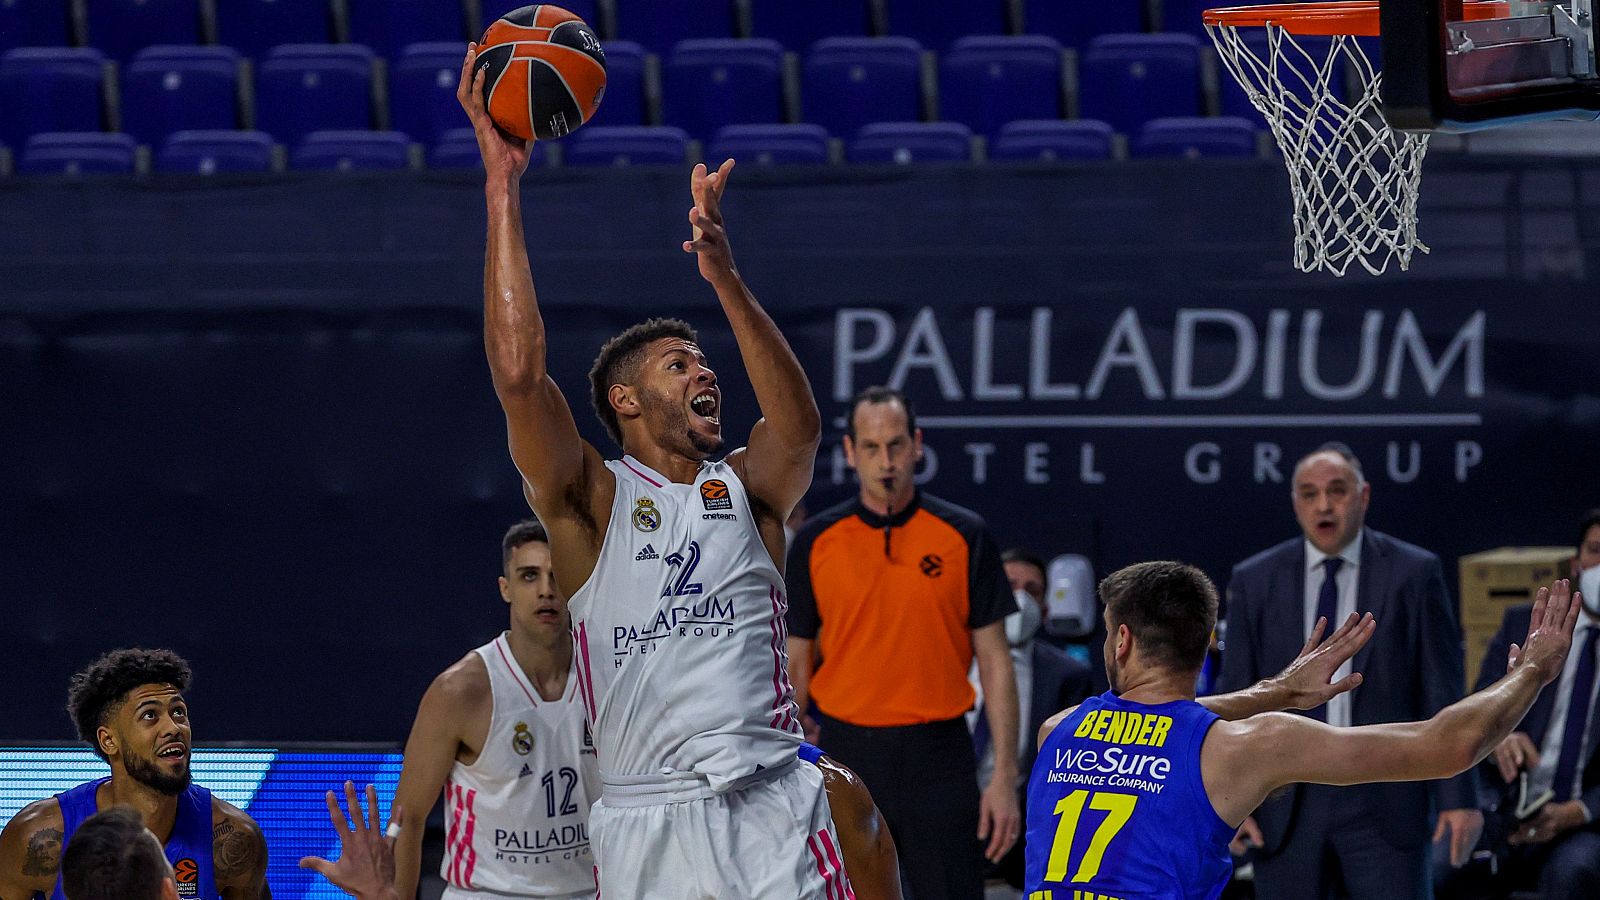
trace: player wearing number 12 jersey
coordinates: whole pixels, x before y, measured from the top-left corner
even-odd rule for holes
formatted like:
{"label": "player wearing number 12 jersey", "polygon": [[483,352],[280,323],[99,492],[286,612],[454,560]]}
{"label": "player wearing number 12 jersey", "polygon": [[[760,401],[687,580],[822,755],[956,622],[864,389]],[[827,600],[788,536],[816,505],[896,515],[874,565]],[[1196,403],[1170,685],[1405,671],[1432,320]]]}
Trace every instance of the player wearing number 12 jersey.
{"label": "player wearing number 12 jersey", "polygon": [[1177,562],[1141,563],[1114,573],[1099,585],[1109,635],[1104,650],[1112,690],[1050,719],[1040,731],[1040,750],[1029,782],[1025,894],[1029,900],[1203,900],[1219,897],[1232,871],[1227,845],[1241,821],[1273,790],[1297,781],[1333,784],[1437,779],[1452,776],[1484,758],[1523,717],[1543,686],[1561,673],[1580,605],[1563,581],[1540,591],[1524,647],[1513,649],[1509,673],[1493,686],[1451,705],[1428,721],[1336,729],[1311,718],[1263,710],[1315,706],[1361,680],[1355,674],[1330,686],[1326,680],[1373,634],[1374,621],[1355,617],[1313,652],[1316,634],[1289,670],[1248,690],[1196,702],[1194,686],[1216,619],[1217,593],[1203,572]]}
{"label": "player wearing number 12 jersey", "polygon": [[653,319],[623,331],[601,348],[589,377],[595,411],[625,456],[608,463],[582,436],[548,366],[549,336],[536,297],[522,224],[520,183],[531,149],[498,131],[484,109],[474,47],[469,47],[458,88],[485,163],[488,234],[484,285],[485,343],[494,385],[506,418],[511,453],[532,503],[548,530],[558,584],[569,598],[576,640],[580,694],[593,724],[603,786],[588,823],[600,895],[608,898],[786,900],[852,897],[819,770],[799,762],[800,726],[786,672],[783,586],[784,520],[810,484],[822,424],[809,382],[779,330],[748,289],[734,264],[720,205],[733,161],[712,172],[696,165],[691,179],[693,240],[681,243],[717,294],[762,413],[745,446],[714,460],[723,450],[721,389],[692,328],[680,321]]}

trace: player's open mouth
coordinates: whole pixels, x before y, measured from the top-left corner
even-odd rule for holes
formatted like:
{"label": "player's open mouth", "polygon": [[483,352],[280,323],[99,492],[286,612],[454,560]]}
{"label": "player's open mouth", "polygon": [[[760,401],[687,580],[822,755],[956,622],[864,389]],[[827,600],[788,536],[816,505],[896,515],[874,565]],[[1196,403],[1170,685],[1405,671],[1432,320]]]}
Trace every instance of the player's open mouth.
{"label": "player's open mouth", "polygon": [[546,607],[535,610],[535,616],[542,622],[552,623],[558,621],[560,617],[559,611],[553,608]]}
{"label": "player's open mouth", "polygon": [[691,400],[691,409],[699,416],[714,425],[720,425],[718,397],[714,391],[708,391],[698,395]]}
{"label": "player's open mouth", "polygon": [[188,752],[187,747],[180,743],[167,744],[159,750],[156,755],[159,758],[167,760],[180,759],[185,758]]}

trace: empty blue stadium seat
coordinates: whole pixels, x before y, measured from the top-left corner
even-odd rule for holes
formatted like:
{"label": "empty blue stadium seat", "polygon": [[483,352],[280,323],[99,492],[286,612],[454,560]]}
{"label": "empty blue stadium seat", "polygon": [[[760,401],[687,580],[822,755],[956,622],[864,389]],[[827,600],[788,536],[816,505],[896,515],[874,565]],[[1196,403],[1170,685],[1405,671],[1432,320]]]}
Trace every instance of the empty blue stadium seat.
{"label": "empty blue stadium seat", "polygon": [[126,61],[139,50],[152,45],[192,45],[201,43],[199,0],[86,0],[87,24],[87,43],[119,61]]}
{"label": "empty blue stadium seat", "polygon": [[778,125],[737,125],[725,127],[718,132],[706,156],[707,166],[714,167],[729,158],[748,164],[764,165],[785,164],[820,165],[828,162],[828,134],[821,126],[810,124],[782,124]]}
{"label": "empty blue stadium seat", "polygon": [[[483,165],[473,129],[468,127],[447,130],[440,135],[428,153],[428,167],[438,169],[481,169]],[[529,164],[530,168],[542,167],[547,164],[549,141],[536,141],[533,146]]]}
{"label": "empty blue stadium seat", "polygon": [[807,0],[801,3],[794,0],[751,0],[753,36],[774,39],[788,49],[804,52],[822,39],[833,36],[867,36],[870,32],[870,13],[868,0]]}
{"label": "empty blue stadium seat", "polygon": [[408,45],[390,66],[389,95],[393,127],[424,144],[432,144],[440,134],[449,129],[469,125],[468,120],[456,97],[465,48],[458,42],[431,42]]}
{"label": "empty blue stadium seat", "polygon": [[1083,55],[1080,68],[1080,112],[1083,117],[1108,121],[1119,131],[1132,134],[1151,118],[1200,115],[1199,39],[1187,34],[1127,34],[1096,37]]}
{"label": "empty blue stadium seat", "polygon": [[940,119],[961,122],[986,137],[993,137],[1005,123],[1016,120],[1058,118],[1063,114],[1062,46],[1050,36],[967,37],[959,40],[941,57],[940,92]]}
{"label": "empty blue stadium seat", "polygon": [[369,128],[372,123],[372,50],[360,45],[324,45],[302,44],[281,46],[273,49],[259,67],[256,76],[257,129],[271,133],[278,142],[294,146],[312,131]]}
{"label": "empty blue stadium seat", "polygon": [[299,170],[346,171],[369,170],[402,170],[410,165],[410,139],[402,133],[391,131],[377,132],[371,131],[328,130],[309,133],[291,155],[290,167]]}
{"label": "empty blue stadium seat", "polygon": [[834,135],[850,139],[866,123],[881,121],[916,121],[923,117],[921,66],[922,48],[914,39],[900,37],[856,38],[829,38],[818,42],[804,61],[802,80],[801,105],[803,121],[820,124]]}
{"label": "empty blue stadium seat", "polygon": [[1087,2],[1083,0],[1026,0],[1023,15],[1024,33],[1047,35],[1070,47],[1081,48],[1091,39],[1103,34],[1141,32],[1146,30],[1145,5],[1141,0],[1106,0],[1102,2]]}
{"label": "empty blue stadium seat", "polygon": [[564,140],[564,160],[567,165],[577,166],[681,165],[687,160],[688,136],[682,129],[668,126],[588,126]]}
{"label": "empty blue stadium seat", "polygon": [[663,70],[663,105],[665,122],[700,137],[708,137],[725,125],[775,123],[783,121],[782,48],[774,41],[762,39],[730,40],[709,39],[680,41]]}
{"label": "empty blue stadium seat", "polygon": [[104,86],[105,58],[98,50],[87,48],[19,48],[0,56],[0,143],[16,148],[22,147],[30,135],[48,132],[85,132],[102,130],[104,120]]}
{"label": "empty blue stadium seat", "polygon": [[[554,5],[567,10],[578,16],[595,31],[597,35],[605,36],[603,18],[600,12],[598,0],[562,0]],[[481,6],[482,22],[473,39],[495,21],[506,13],[533,4],[526,0],[482,0]]]}
{"label": "empty blue stadium seat", "polygon": [[253,131],[218,131],[196,130],[175,132],[167,140],[155,160],[155,171],[166,173],[208,174],[231,172],[267,172],[272,168],[273,142],[269,134]]}
{"label": "empty blue stadium seat", "polygon": [[994,161],[1102,160],[1112,158],[1114,151],[1114,132],[1109,124],[1096,120],[1052,120],[1013,121],[1004,126],[989,147],[988,157]]}
{"label": "empty blue stadium seat", "polygon": [[227,130],[238,126],[239,54],[231,48],[218,46],[176,46],[158,45],[140,51],[121,77],[123,129],[143,143],[157,145],[174,132],[186,130]]}
{"label": "empty blue stadium seat", "polygon": [[256,58],[264,56],[271,47],[287,44],[328,42],[331,36],[329,0],[225,0],[217,4],[217,30],[219,43],[236,49],[246,56]]}
{"label": "empty blue stadium seat", "polygon": [[[352,42],[368,46],[384,57],[393,58],[408,44],[423,42],[464,41],[468,37],[464,32],[463,8],[457,0],[348,0],[349,37]],[[472,34],[470,39],[477,39],[480,35]]]}
{"label": "empty blue stadium seat", "polygon": [[70,45],[69,5],[61,0],[0,0],[0,51],[21,47],[55,47]]}
{"label": "empty blue stadium seat", "polygon": [[99,132],[71,133],[55,132],[38,134],[29,138],[18,160],[17,171],[23,174],[129,173],[135,169],[136,145],[131,135]]}
{"label": "empty blue stadium seat", "polygon": [[863,127],[847,149],[847,159],[853,163],[965,162],[971,159],[971,131],[966,126],[952,122],[908,122],[904,123],[875,123]]}
{"label": "empty blue stadium seat", "polygon": [[1178,117],[1157,119],[1145,123],[1130,149],[1130,155],[1137,158],[1185,158],[1218,157],[1251,158],[1258,155],[1258,130],[1251,121],[1237,117]]}
{"label": "empty blue stadium seat", "polygon": [[729,38],[734,36],[734,12],[731,0],[616,0],[617,38],[635,42],[663,56],[680,41],[699,38]]}
{"label": "empty blue stadium seat", "polygon": [[[974,0],[961,4],[941,3],[928,0],[887,0],[887,34],[913,37],[929,49],[941,52],[961,37],[975,35],[999,35],[1009,33],[1006,0]],[[1087,0],[1055,0],[1062,3],[1079,3]],[[1111,0],[1111,2],[1132,2],[1132,0]]]}
{"label": "empty blue stadium seat", "polygon": [[603,41],[603,47],[606,58],[607,80],[605,94],[592,122],[603,125],[641,125],[647,122],[645,82],[645,51],[637,43],[622,41]]}

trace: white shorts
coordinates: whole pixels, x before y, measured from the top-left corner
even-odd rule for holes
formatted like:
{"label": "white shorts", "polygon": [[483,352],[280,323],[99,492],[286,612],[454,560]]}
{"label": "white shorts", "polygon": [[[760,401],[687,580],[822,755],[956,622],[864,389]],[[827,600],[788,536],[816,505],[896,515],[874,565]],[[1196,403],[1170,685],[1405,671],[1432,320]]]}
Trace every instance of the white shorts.
{"label": "white shorts", "polygon": [[511,894],[480,889],[465,889],[447,884],[441,895],[441,900],[592,900],[596,896],[592,890],[571,894],[558,895],[535,893]]}
{"label": "white shorts", "polygon": [[771,777],[726,793],[712,794],[701,779],[685,776],[674,785],[628,786],[607,781],[602,798],[593,805],[590,820],[591,846],[596,862],[600,900],[853,900],[820,770],[796,761]]}

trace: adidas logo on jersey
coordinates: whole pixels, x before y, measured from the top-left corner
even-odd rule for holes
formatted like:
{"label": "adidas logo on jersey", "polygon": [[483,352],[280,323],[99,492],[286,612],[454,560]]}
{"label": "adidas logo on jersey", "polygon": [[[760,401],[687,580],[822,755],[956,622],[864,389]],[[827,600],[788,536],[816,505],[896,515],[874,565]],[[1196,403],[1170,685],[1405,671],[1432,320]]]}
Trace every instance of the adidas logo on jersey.
{"label": "adidas logo on jersey", "polygon": [[533,774],[533,771],[529,765],[525,763],[522,768],[517,777],[520,778],[529,776]]}
{"label": "adidas logo on jersey", "polygon": [[635,561],[639,561],[656,560],[660,559],[659,553],[655,549],[652,544],[648,544],[635,556]]}

